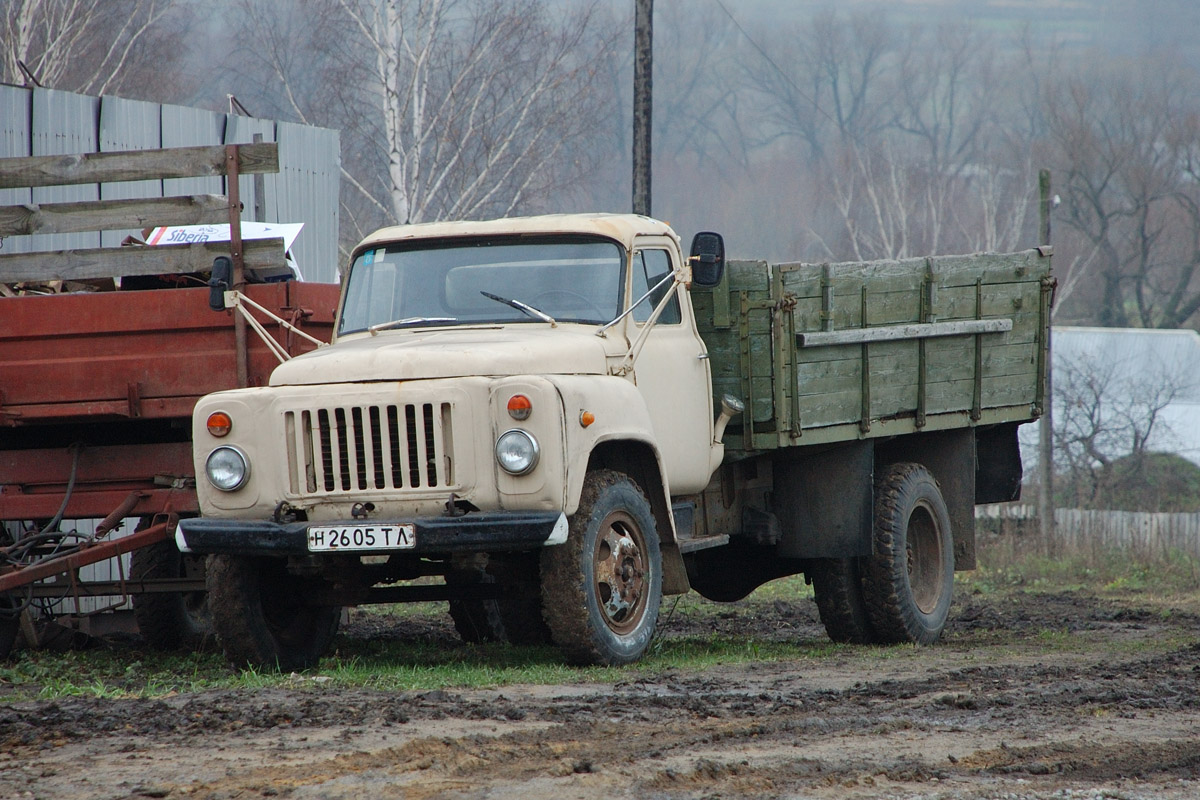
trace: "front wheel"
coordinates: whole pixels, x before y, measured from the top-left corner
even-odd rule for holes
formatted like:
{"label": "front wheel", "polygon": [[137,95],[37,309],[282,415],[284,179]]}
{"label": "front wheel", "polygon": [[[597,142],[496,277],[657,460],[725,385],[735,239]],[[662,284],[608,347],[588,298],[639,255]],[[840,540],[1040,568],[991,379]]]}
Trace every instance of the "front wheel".
{"label": "front wheel", "polygon": [[885,468],[876,481],[873,555],[869,559],[864,589],[871,626],[883,641],[931,644],[939,638],[949,616],[954,574],[953,542],[949,514],[936,480],[924,466],[913,463],[897,463]]}
{"label": "front wheel", "polygon": [[[202,649],[212,634],[212,621],[206,591],[153,593],[133,595],[133,613],[141,634],[149,646],[157,650]],[[203,574],[203,557],[180,553],[174,541],[169,539],[134,551],[131,557],[130,575],[132,580],[198,578]]]}
{"label": "front wheel", "polygon": [[632,663],[644,655],[654,633],[661,601],[662,583],[662,563],[659,540],[650,505],[638,486],[627,475],[611,470],[597,470],[586,475],[579,507],[571,520],[567,543],[546,548],[541,557],[542,596],[545,619],[553,640],[572,663],[614,665]]}
{"label": "front wheel", "polygon": [[336,606],[316,606],[305,604],[312,589],[311,582],[289,573],[283,560],[229,555],[212,555],[208,557],[206,579],[214,629],[228,660],[235,666],[266,670],[297,671],[314,667],[335,636],[342,610]]}

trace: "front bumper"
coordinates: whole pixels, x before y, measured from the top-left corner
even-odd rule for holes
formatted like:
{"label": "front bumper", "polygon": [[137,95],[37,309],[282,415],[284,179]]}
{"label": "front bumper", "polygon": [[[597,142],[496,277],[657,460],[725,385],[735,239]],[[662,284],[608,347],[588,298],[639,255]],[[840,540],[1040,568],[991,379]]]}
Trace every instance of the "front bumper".
{"label": "front bumper", "polygon": [[[416,547],[401,549],[340,551],[361,555],[402,553],[435,554],[459,552],[526,550],[565,542],[567,533],[567,519],[561,511],[529,512],[473,513],[457,517],[431,517],[411,519],[329,522],[313,523],[305,522],[277,523],[272,521],[211,518],[195,518],[180,520],[176,533],[176,542],[181,552],[244,555],[308,555],[307,531],[310,525],[325,527],[342,524],[348,527],[389,524],[411,524],[415,527]],[[322,550],[318,555],[330,553]]]}

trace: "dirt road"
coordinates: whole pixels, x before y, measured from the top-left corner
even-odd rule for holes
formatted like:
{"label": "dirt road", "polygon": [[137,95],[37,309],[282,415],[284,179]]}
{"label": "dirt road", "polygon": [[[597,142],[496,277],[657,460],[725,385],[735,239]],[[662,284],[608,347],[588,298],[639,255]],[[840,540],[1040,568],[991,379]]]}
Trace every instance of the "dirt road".
{"label": "dirt road", "polygon": [[[611,685],[515,686],[497,690],[394,693],[333,689],[319,678],[296,677],[293,688],[203,693],[150,700],[73,699],[0,704],[0,798],[77,799],[141,797],[249,798],[625,798],[793,797],[798,798],[1145,798],[1200,799],[1200,615],[1136,596],[1103,600],[1081,594],[1018,592],[960,598],[943,643],[931,648],[819,648],[800,661],[762,662],[698,672],[630,673],[629,681]],[[675,615],[662,634],[671,637],[703,637],[715,630],[746,636],[824,638],[808,600],[705,615]],[[438,621],[390,635],[454,636],[448,624]]]}

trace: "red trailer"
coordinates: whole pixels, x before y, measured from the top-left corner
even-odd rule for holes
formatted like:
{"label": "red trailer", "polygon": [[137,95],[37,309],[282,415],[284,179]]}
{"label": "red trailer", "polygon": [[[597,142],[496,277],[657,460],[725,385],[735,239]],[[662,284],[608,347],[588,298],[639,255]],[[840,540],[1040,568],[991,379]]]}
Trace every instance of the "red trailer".
{"label": "red trailer", "polygon": [[[204,174],[208,164],[229,175],[230,197],[164,198],[155,200],[0,207],[0,235],[97,229],[96,218],[114,219],[112,207],[135,202],[161,205],[156,225],[231,219],[232,241],[172,248],[129,247],[0,256],[0,285],[14,296],[0,297],[0,581],[0,658],[11,649],[21,611],[37,598],[86,595],[133,596],[136,616],[151,644],[167,647],[183,644],[202,627],[195,598],[203,591],[202,565],[186,563],[174,547],[172,532],[177,518],[198,513],[191,450],[191,411],[199,397],[220,389],[265,384],[279,358],[234,310],[212,310],[209,300],[222,294],[203,285],[214,257],[227,256],[235,266],[229,283],[246,297],[309,335],[329,341],[339,287],[291,281],[243,285],[243,271],[284,262],[281,240],[241,244],[238,228],[236,173],[273,171],[274,144],[256,145],[143,152],[148,159],[163,153],[193,159],[192,174]],[[121,166],[121,178],[111,174],[117,159],[141,154],[117,154],[0,160],[0,187],[144,178],[146,170]],[[175,288],[33,294],[22,288],[31,280],[91,280],[129,274],[160,277],[147,282]],[[115,581],[79,581],[80,567],[133,551],[131,572]],[[267,330],[280,352],[295,356],[317,345],[280,325]],[[139,531],[115,540],[105,536],[127,517],[139,519]],[[69,529],[64,520],[103,519],[86,537]],[[155,176],[180,177],[177,170],[165,175],[156,161]]]}

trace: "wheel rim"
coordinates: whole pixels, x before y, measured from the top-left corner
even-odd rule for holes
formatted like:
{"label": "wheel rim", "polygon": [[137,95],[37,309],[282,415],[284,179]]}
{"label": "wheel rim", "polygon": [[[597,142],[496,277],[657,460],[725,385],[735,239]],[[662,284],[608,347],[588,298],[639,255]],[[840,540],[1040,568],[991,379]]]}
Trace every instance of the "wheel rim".
{"label": "wheel rim", "polygon": [[625,635],[637,629],[645,613],[649,591],[647,549],[640,528],[630,515],[623,512],[613,512],[604,521],[597,536],[593,557],[594,571],[593,588],[601,614],[607,626],[618,634]]}
{"label": "wheel rim", "polygon": [[936,515],[929,505],[923,502],[916,506],[909,518],[906,535],[906,556],[908,576],[914,603],[923,614],[930,614],[937,608],[943,591],[943,550],[942,539]]}

